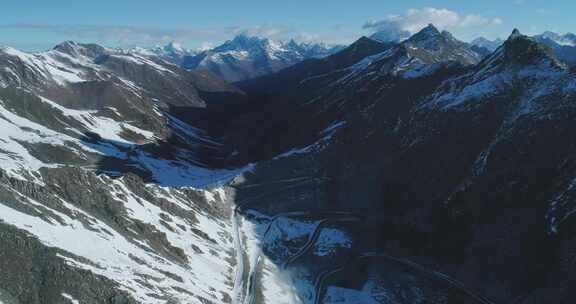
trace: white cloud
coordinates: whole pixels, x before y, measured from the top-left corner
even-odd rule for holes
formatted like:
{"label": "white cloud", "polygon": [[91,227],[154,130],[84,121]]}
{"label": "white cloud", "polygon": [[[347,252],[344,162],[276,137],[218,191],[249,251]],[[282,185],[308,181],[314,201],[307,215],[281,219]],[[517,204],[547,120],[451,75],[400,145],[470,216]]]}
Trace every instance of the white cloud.
{"label": "white cloud", "polygon": [[223,39],[228,37],[234,32],[235,28],[166,28],[154,27],[87,25],[54,25],[32,24],[6,24],[0,26],[0,31],[5,30],[16,31],[28,34],[32,33],[39,34],[49,34],[57,39],[70,40],[76,40],[82,42],[94,42],[106,45],[123,47],[138,46],[152,46],[158,44],[163,44],[174,41],[187,43],[192,42],[198,43],[210,39]]}
{"label": "white cloud", "polygon": [[[234,35],[243,34],[251,36],[255,36],[269,38],[275,40],[288,40],[293,39],[300,42],[333,42],[331,35],[327,35],[326,31],[322,31],[317,33],[313,33],[299,30],[291,26],[279,25],[262,25],[246,28],[238,28],[233,31]],[[336,31],[335,34],[341,34],[341,31]]]}
{"label": "white cloud", "polygon": [[202,51],[209,50],[215,47],[215,44],[213,42],[209,42],[205,41],[207,42],[202,42],[198,48],[199,51]]}
{"label": "white cloud", "polygon": [[433,24],[441,30],[449,30],[469,28],[482,27],[493,25],[499,25],[503,23],[502,18],[489,18],[479,15],[473,14],[463,15],[451,10],[443,8],[424,8],[420,9],[410,9],[403,15],[390,15],[380,20],[367,22],[362,28],[376,32],[383,31],[391,33],[412,34],[427,26],[429,24]]}
{"label": "white cloud", "polygon": [[290,35],[294,35],[297,31],[291,27],[287,26],[277,25],[258,25],[260,26],[255,26],[247,28],[235,28],[233,32],[235,34],[244,34],[252,36],[256,36],[269,38],[276,39],[282,38]]}
{"label": "white cloud", "polygon": [[206,27],[172,28],[106,25],[56,25],[34,24],[0,24],[0,33],[4,30],[25,34],[44,35],[50,38],[51,42],[33,49],[37,50],[50,47],[65,40],[74,40],[80,42],[93,42],[107,46],[122,47],[129,47],[140,46],[145,47],[166,44],[170,42],[177,42],[187,47],[205,49],[228,40],[239,34],[244,34],[280,40],[294,39],[298,41],[309,42],[323,41],[329,43],[339,43],[352,41],[358,35],[357,31],[351,34],[342,30],[325,30],[318,33],[305,32],[291,26],[281,25],[263,25],[248,27]]}

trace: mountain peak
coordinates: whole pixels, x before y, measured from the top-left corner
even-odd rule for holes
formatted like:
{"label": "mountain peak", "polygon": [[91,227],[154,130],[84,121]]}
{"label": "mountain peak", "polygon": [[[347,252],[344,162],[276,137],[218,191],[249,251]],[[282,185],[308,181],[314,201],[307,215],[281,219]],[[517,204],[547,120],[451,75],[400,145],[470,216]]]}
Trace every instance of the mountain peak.
{"label": "mountain peak", "polygon": [[511,39],[515,39],[521,37],[527,37],[522,34],[521,33],[516,27],[512,32],[508,39],[510,40]]}
{"label": "mountain peak", "polygon": [[76,49],[78,45],[76,42],[68,40],[69,41],[65,41],[57,45],[53,48],[54,50],[63,51],[67,51],[65,52]]}
{"label": "mountain peak", "polygon": [[218,76],[230,82],[241,81],[271,73],[293,65],[306,59],[317,58],[322,58],[334,53],[341,48],[337,46],[329,46],[325,44],[316,42],[300,42],[296,40],[280,41],[264,37],[254,36],[247,33],[241,33],[223,44],[184,59],[181,65],[186,69],[208,69]]}
{"label": "mountain peak", "polygon": [[267,38],[265,38],[251,35],[247,33],[240,33],[232,39],[227,41],[220,46],[215,48],[213,51],[218,51],[216,52],[223,51],[242,50],[257,49],[263,49],[267,47],[265,46],[272,42]]}
{"label": "mountain peak", "polygon": [[469,45],[457,39],[450,33],[446,31],[440,32],[434,25],[430,24],[401,44],[408,52],[417,57],[424,62],[429,63],[433,63],[447,61],[454,61],[459,62],[465,65],[470,65],[478,63],[483,56],[471,49]]}
{"label": "mountain peak", "polygon": [[372,55],[385,50],[396,44],[389,42],[384,42],[363,36],[357,40],[341,51],[332,56],[339,57],[354,58],[358,58],[358,54],[368,54]]}
{"label": "mountain peak", "polygon": [[174,52],[185,52],[185,50],[181,44],[174,41],[171,41],[163,47],[165,49],[163,50]]}
{"label": "mountain peak", "polygon": [[429,23],[429,25],[410,37],[410,38],[406,40],[408,43],[420,46],[424,44],[429,46],[437,44],[433,42],[440,40],[443,36],[445,38],[439,30],[433,25]]}
{"label": "mountain peak", "polygon": [[80,56],[96,57],[103,54],[107,52],[106,48],[96,44],[83,44],[72,41],[66,41],[54,46],[53,50],[75,57]]}
{"label": "mountain peak", "polygon": [[434,25],[430,24],[429,25],[407,39],[404,43],[414,47],[435,51],[440,49],[442,44],[445,44],[446,41],[456,41],[456,39],[452,37],[452,35],[447,32],[443,35]]}
{"label": "mountain peak", "polygon": [[520,33],[519,29],[514,29],[512,33],[504,44],[504,58],[509,62],[524,64],[536,64],[545,61],[549,61],[554,66],[559,67],[563,66],[555,56],[552,50],[544,45],[529,37]]}
{"label": "mountain peak", "polygon": [[301,44],[300,44],[293,39],[290,39],[286,44],[286,46],[293,48],[297,48],[301,47]]}
{"label": "mountain peak", "polygon": [[430,23],[430,24],[421,30],[412,37],[417,36],[435,37],[441,35],[440,31],[433,25],[435,24]]}
{"label": "mountain peak", "polygon": [[440,35],[441,33],[434,25],[430,23],[426,27],[421,30],[420,31],[419,33],[431,35]]}

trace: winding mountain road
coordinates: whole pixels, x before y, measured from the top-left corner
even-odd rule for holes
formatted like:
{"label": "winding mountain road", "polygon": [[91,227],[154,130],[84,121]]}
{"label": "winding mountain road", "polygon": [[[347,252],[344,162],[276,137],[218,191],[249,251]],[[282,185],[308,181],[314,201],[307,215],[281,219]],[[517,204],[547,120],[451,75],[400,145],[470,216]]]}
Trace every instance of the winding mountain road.
{"label": "winding mountain road", "polygon": [[341,271],[346,267],[344,266],[335,269],[327,270],[319,274],[316,279],[314,285],[315,295],[314,300],[314,304],[320,304],[322,294],[322,290],[324,287],[324,283],[327,278],[337,272]]}
{"label": "winding mountain road", "polygon": [[312,234],[309,238],[305,245],[295,254],[286,260],[282,265],[282,269],[286,269],[287,266],[308,252],[313,246],[316,242],[322,230],[324,225],[332,221],[359,221],[360,218],[349,216],[351,217],[346,217],[337,219],[329,218],[324,219],[318,222]]}
{"label": "winding mountain road", "polygon": [[[284,269],[288,265],[309,251],[315,243],[319,236],[322,229],[323,225],[331,221],[355,221],[360,220],[360,217],[355,217],[352,213],[343,211],[316,212],[304,211],[291,211],[293,212],[280,213],[269,219],[267,226],[262,237],[263,244],[273,225],[279,218],[283,218],[299,216],[308,216],[318,214],[326,216],[335,216],[344,217],[339,219],[327,218],[319,221],[312,234],[305,245],[294,255],[289,258],[287,262],[284,262],[281,268]],[[249,273],[249,277],[244,298],[241,296],[237,298],[244,302],[238,302],[236,303],[253,304],[254,300],[255,290],[257,283],[256,277],[257,273],[257,268],[261,260],[262,249],[260,246],[256,254],[255,263],[251,263]],[[243,279],[245,268],[244,264],[242,263],[242,274],[240,277],[237,271],[237,281]],[[239,288],[243,287],[243,282],[238,283]],[[241,246],[241,242],[238,242],[239,246]],[[234,228],[239,230],[238,227]]]}

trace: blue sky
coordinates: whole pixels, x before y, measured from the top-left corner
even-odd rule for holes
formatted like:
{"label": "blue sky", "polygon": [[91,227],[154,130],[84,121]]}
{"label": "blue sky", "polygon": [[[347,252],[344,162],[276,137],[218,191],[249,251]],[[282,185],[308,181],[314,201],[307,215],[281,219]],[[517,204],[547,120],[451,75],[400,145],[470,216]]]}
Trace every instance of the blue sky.
{"label": "blue sky", "polygon": [[515,26],[525,33],[533,34],[548,30],[560,32],[576,32],[576,18],[572,17],[576,9],[576,1],[512,0],[457,1],[453,0],[423,1],[410,0],[398,1],[374,0],[354,1],[296,0],[284,1],[244,0],[205,0],[201,1],[163,0],[126,0],[73,1],[69,0],[2,0],[0,14],[0,45],[7,45],[27,50],[45,49],[65,40],[99,43],[108,46],[130,47],[163,44],[173,40],[192,48],[217,44],[241,32],[245,32],[283,39],[295,37],[301,40],[320,40],[332,43],[347,43],[382,27],[393,27],[402,30],[413,31],[422,25],[431,22],[450,31],[463,40],[469,40],[481,35],[491,38],[506,37]]}

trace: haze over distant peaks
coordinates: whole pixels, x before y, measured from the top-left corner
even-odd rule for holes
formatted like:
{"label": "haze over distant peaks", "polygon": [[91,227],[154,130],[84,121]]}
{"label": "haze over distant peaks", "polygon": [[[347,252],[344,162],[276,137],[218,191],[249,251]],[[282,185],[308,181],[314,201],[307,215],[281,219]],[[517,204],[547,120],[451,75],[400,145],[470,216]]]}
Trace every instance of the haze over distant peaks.
{"label": "haze over distant peaks", "polygon": [[481,37],[474,39],[471,43],[472,45],[485,48],[491,51],[493,51],[497,49],[504,41],[503,39],[499,38],[492,40],[482,37]]}
{"label": "haze over distant peaks", "polygon": [[246,35],[242,34],[212,49],[201,52],[196,55],[185,57],[183,61],[182,66],[187,69],[206,69],[228,81],[232,82],[244,80],[278,71],[294,64],[310,58],[320,58],[331,54],[341,49],[341,46],[331,46],[321,43],[301,43],[291,40],[287,42],[277,41],[267,38]]}

